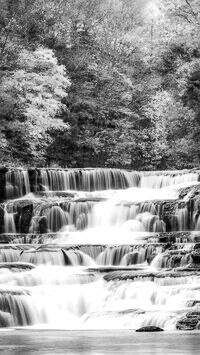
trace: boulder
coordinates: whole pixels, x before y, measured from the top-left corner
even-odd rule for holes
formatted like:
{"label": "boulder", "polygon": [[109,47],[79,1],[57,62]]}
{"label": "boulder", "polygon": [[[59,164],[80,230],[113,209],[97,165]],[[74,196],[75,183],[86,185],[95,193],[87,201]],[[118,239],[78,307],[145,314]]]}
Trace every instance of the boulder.
{"label": "boulder", "polygon": [[41,216],[39,220],[39,233],[42,234],[47,233],[48,228],[47,217],[45,216]]}
{"label": "boulder", "polygon": [[142,327],[136,330],[136,332],[158,332],[163,331],[165,330],[161,328],[156,326],[145,326],[143,327]]}
{"label": "boulder", "polygon": [[8,312],[0,311],[0,328],[4,328],[12,326],[13,322],[13,316]]}
{"label": "boulder", "polygon": [[190,312],[188,313],[177,321],[176,325],[176,329],[181,330],[191,330],[198,329],[198,327],[200,319],[200,313],[198,312]]}
{"label": "boulder", "polygon": [[200,249],[195,249],[195,250],[191,252],[191,257],[194,264],[200,264]]}

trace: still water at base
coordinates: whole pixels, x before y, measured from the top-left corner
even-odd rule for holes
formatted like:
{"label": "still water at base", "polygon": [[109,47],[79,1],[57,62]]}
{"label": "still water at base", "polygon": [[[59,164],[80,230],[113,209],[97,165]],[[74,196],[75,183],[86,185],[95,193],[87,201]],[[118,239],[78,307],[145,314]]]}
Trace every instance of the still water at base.
{"label": "still water at base", "polygon": [[116,354],[120,355],[125,354],[153,354],[165,355],[168,354],[173,355],[178,354],[191,355],[195,355],[199,354],[200,340],[200,331],[186,332],[174,332],[150,333],[136,333],[130,330],[106,331],[92,331],[88,332],[84,331],[37,331],[15,330],[0,331],[0,354],[5,355],[35,355],[37,352],[37,355],[66,354],[77,355],[82,354],[93,355]]}

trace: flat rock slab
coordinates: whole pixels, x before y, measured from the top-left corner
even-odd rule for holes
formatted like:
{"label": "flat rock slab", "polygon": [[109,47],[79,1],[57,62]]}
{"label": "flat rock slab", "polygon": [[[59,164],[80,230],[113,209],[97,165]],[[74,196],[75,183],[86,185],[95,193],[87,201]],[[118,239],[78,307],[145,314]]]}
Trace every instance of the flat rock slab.
{"label": "flat rock slab", "polygon": [[113,281],[118,281],[133,280],[140,278],[147,278],[153,281],[157,278],[158,279],[165,278],[167,277],[174,278],[189,277],[199,275],[199,268],[195,269],[196,268],[189,268],[185,271],[186,270],[171,269],[164,269],[159,272],[160,271],[148,271],[148,269],[144,270],[137,270],[119,269],[116,271],[112,271],[112,268],[108,269],[105,269],[106,274],[103,276],[104,280],[108,282]]}
{"label": "flat rock slab", "polygon": [[30,263],[20,262],[1,262],[0,264],[0,268],[14,269],[17,269],[17,271],[31,270],[31,269],[35,268],[35,265],[34,265]]}
{"label": "flat rock slab", "polygon": [[53,197],[57,197],[72,198],[79,196],[77,195],[79,194],[70,192],[62,191],[36,191],[34,195],[36,196],[49,198]]}

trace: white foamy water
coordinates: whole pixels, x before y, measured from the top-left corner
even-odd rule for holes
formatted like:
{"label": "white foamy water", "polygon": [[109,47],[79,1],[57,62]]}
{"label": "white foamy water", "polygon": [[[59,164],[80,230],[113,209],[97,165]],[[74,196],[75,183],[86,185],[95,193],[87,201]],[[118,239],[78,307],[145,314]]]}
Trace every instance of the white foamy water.
{"label": "white foamy water", "polygon": [[4,302],[12,305],[15,316],[12,320],[11,325],[16,326],[20,325],[21,319],[24,319],[22,325],[28,325],[33,327],[65,329],[136,329],[143,326],[152,325],[159,326],[167,330],[175,329],[175,325],[180,316],[192,310],[198,310],[200,305],[192,306],[192,302],[200,299],[200,277],[171,278],[170,281],[166,279],[155,279],[154,283],[146,272],[148,277],[142,279],[128,280],[125,282],[116,280],[107,282],[97,273],[96,278],[92,277],[92,273],[87,275],[87,270],[76,268],[61,268],[37,267],[36,269],[20,275],[11,274],[8,278],[8,284],[5,285],[2,276],[0,279],[0,300],[4,298]]}
{"label": "white foamy water", "polygon": [[[189,197],[189,193],[180,207],[177,202],[180,188],[198,184],[198,173],[177,172],[153,174],[121,171],[117,169],[77,170],[67,170],[39,169],[35,178],[36,194],[31,193],[28,171],[9,172],[6,177],[6,190],[9,200],[4,204],[5,231],[9,233],[19,232],[23,225],[21,217],[25,215],[16,202],[26,200],[33,204],[33,213],[28,232],[39,237],[32,240],[47,245],[3,246],[0,251],[0,315],[3,327],[27,327],[47,329],[135,329],[149,325],[159,326],[167,330],[174,330],[179,319],[192,311],[200,311],[200,279],[198,274],[175,272],[177,266],[188,267],[192,245],[165,251],[165,246],[158,243],[157,233],[174,230],[183,231],[199,228],[198,204],[195,206],[193,215],[189,216],[189,209],[183,204]],[[165,204],[172,207],[172,218],[165,219]],[[148,245],[147,240],[149,236],[155,237],[156,244]]]}

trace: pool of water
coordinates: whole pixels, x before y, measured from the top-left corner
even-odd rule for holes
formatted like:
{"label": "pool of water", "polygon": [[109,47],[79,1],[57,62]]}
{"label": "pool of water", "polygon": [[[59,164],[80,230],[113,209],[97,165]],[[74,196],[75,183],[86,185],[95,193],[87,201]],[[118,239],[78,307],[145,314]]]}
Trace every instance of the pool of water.
{"label": "pool of water", "polygon": [[4,330],[0,331],[0,354],[7,355],[39,355],[44,354],[48,355],[67,354],[76,355],[80,354],[91,355],[102,355],[107,354],[111,355],[118,354],[130,354],[134,355],[141,354],[163,354],[180,354],[195,355],[199,354],[200,344],[200,331],[193,331],[181,332],[177,331],[171,332],[143,333],[137,333],[131,330],[88,331],[84,331],[28,330]]}

